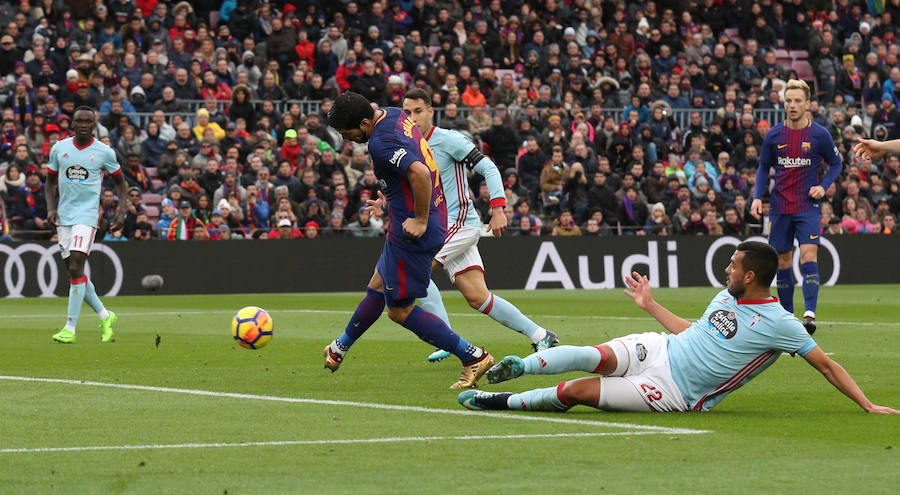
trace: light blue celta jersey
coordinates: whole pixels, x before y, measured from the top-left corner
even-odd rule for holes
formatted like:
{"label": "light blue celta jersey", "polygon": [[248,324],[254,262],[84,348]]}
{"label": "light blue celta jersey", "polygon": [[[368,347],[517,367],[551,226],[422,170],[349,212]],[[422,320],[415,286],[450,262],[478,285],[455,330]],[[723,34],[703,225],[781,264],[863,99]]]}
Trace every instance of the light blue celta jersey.
{"label": "light blue celta jersey", "polygon": [[448,230],[448,237],[462,226],[481,226],[482,223],[470,197],[467,170],[473,170],[484,177],[490,193],[491,206],[505,206],[505,195],[500,174],[495,164],[481,153],[470,140],[457,131],[444,129],[434,126],[426,137],[438,166],[447,206]]}
{"label": "light blue celta jersey", "polygon": [[678,334],[669,334],[667,347],[672,375],[684,398],[693,410],[706,411],[720,402],[724,397],[756,376],[777,360],[783,352],[804,356],[817,346],[796,317],[784,310],[776,297],[758,301],[738,300],[723,289],[711,302],[701,318],[693,323],[688,329]]}
{"label": "light blue celta jersey", "polygon": [[97,228],[102,179],[100,171],[105,171],[112,176],[122,172],[115,153],[109,146],[93,138],[90,144],[84,148],[79,148],[74,142],[74,138],[67,138],[56,143],[49,153],[48,172],[58,176],[59,192],[59,203],[57,208],[60,226],[83,225]]}

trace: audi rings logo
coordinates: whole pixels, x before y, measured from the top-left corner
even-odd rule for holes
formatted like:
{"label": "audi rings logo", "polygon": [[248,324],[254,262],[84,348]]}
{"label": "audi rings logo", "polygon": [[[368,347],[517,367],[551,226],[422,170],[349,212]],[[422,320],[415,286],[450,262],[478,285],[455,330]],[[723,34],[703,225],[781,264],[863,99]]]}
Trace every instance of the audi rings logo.
{"label": "audi rings logo", "polygon": [[[2,272],[5,289],[8,293],[6,297],[15,298],[24,297],[23,291],[29,275],[34,273],[40,292],[40,297],[56,297],[55,291],[60,278],[59,265],[53,256],[59,252],[59,245],[44,246],[32,243],[21,244],[15,247],[0,243],[0,262],[5,255]],[[94,244],[90,251],[102,253],[108,257],[115,271],[114,283],[108,292],[103,296],[116,296],[121,288],[124,276],[122,263],[117,254],[108,246],[101,244]],[[30,272],[23,258],[24,253],[37,253],[39,257],[34,272]],[[90,263],[85,262],[85,274],[90,277]],[[64,273],[63,277],[69,276]]]}
{"label": "audi rings logo", "polygon": [[[725,287],[716,275],[722,274],[721,268],[713,268],[713,258],[718,250],[725,246],[735,247],[743,241],[735,237],[721,237],[711,244],[707,251],[705,259],[705,270],[708,280],[713,287]],[[833,269],[831,275],[822,285],[829,286],[835,285],[839,277],[841,269],[841,263],[839,254],[837,249],[831,241],[825,237],[820,237],[820,248],[827,250],[833,261]],[[799,282],[803,280],[800,270],[800,258],[799,249],[793,250],[793,264],[794,280]],[[757,241],[767,243],[766,237],[756,236],[745,239],[747,241]],[[794,240],[794,248],[798,246],[797,240]],[[773,279],[773,285],[776,283]],[[824,280],[824,273],[822,277]]]}

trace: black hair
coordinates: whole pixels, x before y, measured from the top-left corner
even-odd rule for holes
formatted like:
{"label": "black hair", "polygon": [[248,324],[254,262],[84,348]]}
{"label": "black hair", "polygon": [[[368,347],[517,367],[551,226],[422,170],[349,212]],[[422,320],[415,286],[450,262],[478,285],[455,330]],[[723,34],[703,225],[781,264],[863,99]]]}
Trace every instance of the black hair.
{"label": "black hair", "polygon": [[426,90],[418,88],[413,88],[405,93],[404,98],[414,100],[422,100],[426,107],[428,108],[432,107],[431,98],[430,94]]}
{"label": "black hair", "polygon": [[374,110],[367,99],[363,96],[354,92],[349,91],[342,94],[336,98],[331,109],[328,114],[327,119],[328,125],[337,130],[347,130],[357,128],[363,119],[372,119],[374,116]]}
{"label": "black hair", "polygon": [[756,275],[758,283],[761,287],[769,287],[775,277],[778,266],[778,255],[774,248],[766,243],[755,241],[746,241],[741,243],[737,246],[736,250],[745,253],[742,262],[744,271],[753,271]]}
{"label": "black hair", "polygon": [[80,111],[85,111],[90,112],[94,115],[95,119],[97,115],[95,108],[85,105],[83,105],[78,107],[74,110],[73,115],[74,117],[74,114]]}

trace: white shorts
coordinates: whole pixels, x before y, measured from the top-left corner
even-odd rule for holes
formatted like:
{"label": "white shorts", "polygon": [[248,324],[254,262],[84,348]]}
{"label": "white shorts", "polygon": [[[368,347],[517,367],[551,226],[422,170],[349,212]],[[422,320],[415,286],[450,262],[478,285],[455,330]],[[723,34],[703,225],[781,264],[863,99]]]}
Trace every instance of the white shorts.
{"label": "white shorts", "polygon": [[611,340],[606,345],[611,347],[616,356],[618,364],[617,370],[612,374],[601,378],[600,400],[597,407],[604,410],[615,411],[645,412],[649,410],[656,412],[677,412],[690,410],[689,406],[672,378],[667,351],[667,339],[664,333],[647,332],[639,334],[634,334]]}
{"label": "white shorts", "polygon": [[69,257],[71,251],[77,251],[89,255],[97,229],[90,226],[77,224],[68,226],[57,226],[58,242],[62,258],[65,259]]}
{"label": "white shorts", "polygon": [[435,258],[444,268],[453,283],[457,275],[471,269],[478,269],[484,274],[483,263],[477,245],[481,235],[481,226],[464,226],[449,236]]}

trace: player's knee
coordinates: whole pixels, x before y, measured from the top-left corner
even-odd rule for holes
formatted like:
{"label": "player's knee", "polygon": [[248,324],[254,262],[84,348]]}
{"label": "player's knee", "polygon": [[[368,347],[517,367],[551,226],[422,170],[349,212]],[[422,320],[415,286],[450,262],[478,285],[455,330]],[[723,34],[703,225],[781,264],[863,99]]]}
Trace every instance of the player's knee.
{"label": "player's knee", "polygon": [[402,308],[388,307],[388,315],[391,320],[401,325],[405,322],[412,310],[414,306],[411,306],[407,308]]}
{"label": "player's knee", "polygon": [[69,267],[68,272],[70,279],[76,279],[80,278],[85,275],[84,274],[83,268],[79,267]]}
{"label": "player's knee", "polygon": [[585,379],[579,379],[566,382],[560,391],[561,398],[571,405],[579,404],[588,405],[595,407],[598,403],[599,399],[599,390],[600,382],[599,378],[587,378]]}

